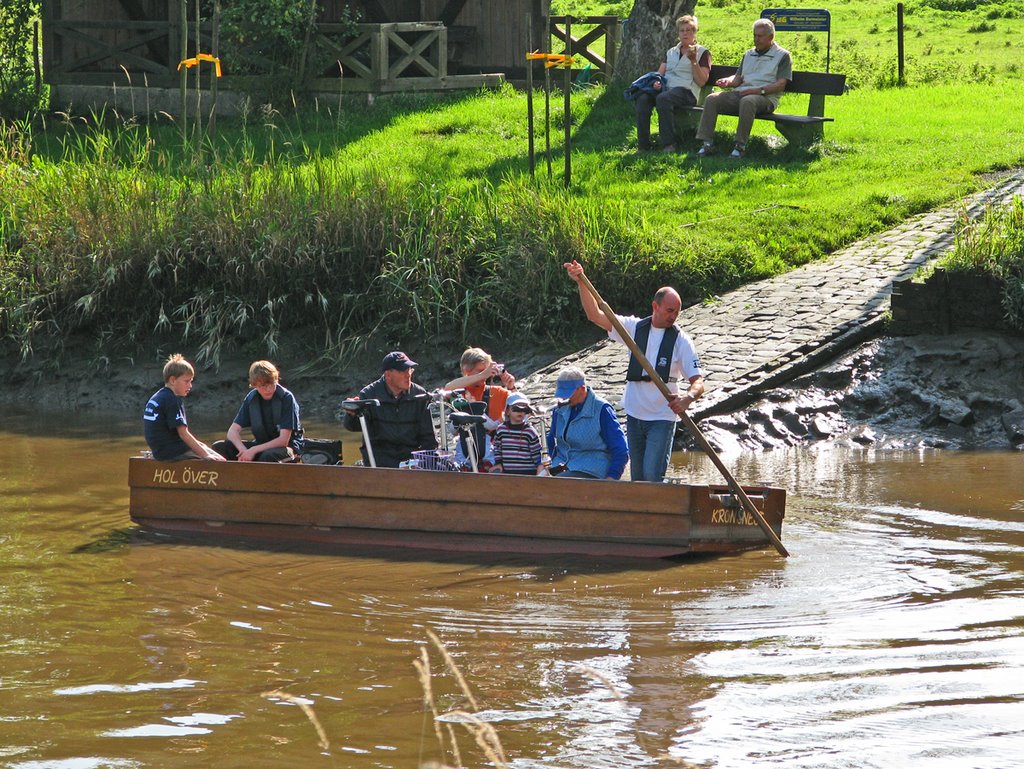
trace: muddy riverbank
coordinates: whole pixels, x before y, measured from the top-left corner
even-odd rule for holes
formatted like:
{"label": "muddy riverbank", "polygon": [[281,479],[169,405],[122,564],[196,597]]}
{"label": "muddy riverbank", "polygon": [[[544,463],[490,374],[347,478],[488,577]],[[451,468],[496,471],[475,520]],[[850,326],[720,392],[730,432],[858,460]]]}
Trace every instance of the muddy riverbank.
{"label": "muddy riverbank", "polygon": [[[386,351],[403,348],[419,365],[414,380],[431,390],[460,375],[457,364],[464,347],[451,341],[435,340],[410,344],[382,342],[371,349],[347,355],[341,361],[312,363],[318,355],[298,343],[282,347],[290,351],[276,356],[248,351],[226,351],[218,365],[198,365],[194,388],[188,399],[189,412],[207,416],[223,413],[228,424],[248,388],[248,367],[253,360],[265,357],[273,361],[282,372],[282,383],[298,396],[304,417],[324,421],[336,419],[341,400],[357,393],[359,389],[380,376],[380,362]],[[140,417],[146,400],[162,385],[161,369],[169,353],[180,352],[196,364],[196,359],[187,345],[152,345],[143,354],[98,360],[85,344],[78,348],[70,342],[59,360],[41,354],[24,361],[13,355],[0,356],[0,371],[4,371],[5,385],[0,390],[0,404],[21,411],[59,412],[138,413]],[[520,378],[563,356],[566,349],[542,344],[518,350],[498,345],[485,346],[497,360],[505,363]],[[596,334],[585,328],[584,334],[567,346],[575,350],[593,341]]]}
{"label": "muddy riverbank", "polygon": [[[897,449],[916,447],[982,449],[1024,448],[1024,338],[996,333],[975,332],[940,336],[880,337],[865,343],[823,367],[782,386],[757,395],[752,405],[736,412],[705,417],[700,424],[713,446],[724,452],[819,444]],[[145,363],[128,359],[99,367],[70,355],[56,371],[40,360],[25,362],[10,360],[0,402],[19,411],[123,413],[140,412],[145,400],[160,384],[160,358]],[[332,368],[304,369],[305,360],[276,359],[284,372],[283,382],[299,395],[305,417],[328,422],[336,418],[339,401],[379,375],[379,352],[374,350]],[[235,355],[224,359],[219,367],[199,370],[189,409],[207,419],[221,413],[228,422],[245,390],[249,356]],[[416,378],[430,389],[455,376],[460,348],[454,345],[420,344],[406,348],[421,365]],[[499,350],[494,353],[522,378],[561,357],[561,352],[549,346],[521,351]]]}
{"label": "muddy riverbank", "polygon": [[956,334],[876,338],[841,356],[831,363],[784,386],[767,391],[753,405],[731,414],[708,416],[700,425],[713,445],[723,451],[767,449],[825,442],[838,446],[879,448],[1024,449],[1024,338],[995,333],[977,332]]}

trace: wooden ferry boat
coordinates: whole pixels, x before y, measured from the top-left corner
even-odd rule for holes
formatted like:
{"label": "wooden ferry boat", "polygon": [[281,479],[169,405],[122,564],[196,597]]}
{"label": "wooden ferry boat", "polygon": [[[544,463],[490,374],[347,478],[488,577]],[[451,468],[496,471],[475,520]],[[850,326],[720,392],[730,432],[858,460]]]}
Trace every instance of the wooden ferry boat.
{"label": "wooden ferry boat", "polygon": [[[726,553],[772,546],[762,529],[725,486],[635,483],[610,481],[292,464],[186,462],[167,463],[145,458],[129,459],[130,513],[132,520],[146,529],[164,533],[233,539],[262,539],[276,543],[303,542],[342,546],[398,547],[481,552],[665,557],[689,553]],[[776,535],[780,535],[785,505],[785,490],[771,487],[743,487]]]}

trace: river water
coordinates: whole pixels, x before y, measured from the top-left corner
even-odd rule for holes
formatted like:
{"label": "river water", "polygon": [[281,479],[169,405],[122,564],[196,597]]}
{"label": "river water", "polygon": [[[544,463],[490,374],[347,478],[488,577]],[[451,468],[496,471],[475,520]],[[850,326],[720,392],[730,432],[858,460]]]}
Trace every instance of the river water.
{"label": "river water", "polygon": [[[1003,453],[800,451],[725,458],[739,480],[771,482],[791,490],[783,536],[792,558],[765,551],[694,561],[536,559],[371,552],[331,553],[197,545],[142,536],[128,520],[127,457],[142,447],[137,420],[7,416],[0,427],[0,766],[21,769],[249,767],[412,767],[444,756],[413,663],[425,649],[431,666],[431,699],[440,713],[473,707],[427,635],[430,630],[443,642],[475,698],[478,718],[494,727],[510,765],[518,767],[932,767],[1005,769],[1024,765],[1024,455]],[[455,733],[465,766],[487,764],[463,718],[442,714],[440,733],[446,744]],[[695,480],[715,479],[715,470],[702,458],[679,455],[673,472]]]}

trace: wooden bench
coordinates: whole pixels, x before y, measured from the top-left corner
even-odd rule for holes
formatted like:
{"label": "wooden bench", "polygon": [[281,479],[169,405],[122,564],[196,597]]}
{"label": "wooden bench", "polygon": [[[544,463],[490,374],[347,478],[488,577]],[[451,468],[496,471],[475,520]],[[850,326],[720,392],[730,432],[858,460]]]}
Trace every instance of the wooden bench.
{"label": "wooden bench", "polygon": [[[783,114],[778,112],[758,115],[756,119],[772,121],[779,132],[793,145],[806,148],[823,137],[823,124],[835,120],[824,115],[825,96],[841,96],[845,91],[845,75],[794,70],[792,79],[784,94],[809,94],[809,101],[806,115]],[[691,141],[700,119],[704,101],[711,92],[716,80],[734,75],[738,67],[733,66],[713,65],[708,83],[701,90],[698,106],[675,109],[677,140],[685,143]]]}

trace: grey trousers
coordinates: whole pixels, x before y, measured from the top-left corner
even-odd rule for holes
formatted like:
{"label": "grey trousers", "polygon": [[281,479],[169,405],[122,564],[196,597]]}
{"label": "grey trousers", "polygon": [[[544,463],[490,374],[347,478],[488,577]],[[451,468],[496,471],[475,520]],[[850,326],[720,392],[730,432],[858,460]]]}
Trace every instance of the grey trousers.
{"label": "grey trousers", "polygon": [[676,143],[673,111],[676,106],[687,107],[696,105],[696,98],[688,88],[676,87],[657,94],[640,93],[636,102],[636,112],[638,147],[643,150],[650,149],[650,127],[652,111],[656,108],[659,116],[659,140],[662,147],[667,147]]}
{"label": "grey trousers", "polygon": [[775,106],[771,99],[759,94],[741,95],[734,90],[713,93],[706,98],[700,123],[696,135],[698,139],[708,142],[713,140],[716,123],[719,114],[737,115],[739,119],[735,139],[736,144],[745,147],[749,139],[754,119],[758,115],[774,112]]}

